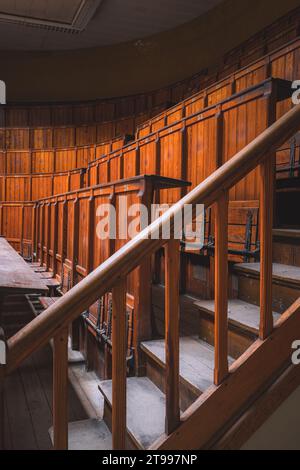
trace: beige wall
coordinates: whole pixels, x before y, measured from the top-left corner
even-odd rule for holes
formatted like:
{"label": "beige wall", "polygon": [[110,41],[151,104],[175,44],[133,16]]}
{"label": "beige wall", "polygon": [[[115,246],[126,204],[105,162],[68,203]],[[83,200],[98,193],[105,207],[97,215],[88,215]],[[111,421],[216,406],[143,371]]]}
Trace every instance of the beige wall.
{"label": "beige wall", "polygon": [[133,42],[114,46],[64,52],[0,52],[1,68],[0,79],[5,80],[7,84],[7,97],[9,101],[37,101],[80,100],[126,95],[156,89],[187,77],[216,62],[223,54],[278,18],[299,5],[299,0],[226,0],[214,9],[194,21],[167,32],[142,40],[142,45],[138,46]]}
{"label": "beige wall", "polygon": [[300,434],[299,430],[300,424],[300,408],[299,404],[300,400],[300,387],[298,387],[290,396],[275,412],[251,437],[243,446],[241,450],[300,450]]}

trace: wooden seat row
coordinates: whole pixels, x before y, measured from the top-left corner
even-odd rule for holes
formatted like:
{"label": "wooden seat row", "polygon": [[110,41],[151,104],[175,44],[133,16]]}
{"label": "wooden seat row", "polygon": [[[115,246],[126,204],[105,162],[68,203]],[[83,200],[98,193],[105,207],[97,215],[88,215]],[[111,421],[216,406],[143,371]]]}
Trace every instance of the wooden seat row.
{"label": "wooden seat row", "polygon": [[[262,82],[191,115],[137,140],[118,150],[89,164],[87,179],[89,185],[99,184],[130,177],[140,174],[157,174],[173,178],[185,179],[192,182],[192,188],[197,185],[265,129],[275,120],[279,105],[291,97],[291,87],[290,82],[279,79],[268,79]],[[232,190],[230,196],[231,200],[257,200],[259,196],[258,191],[258,177],[254,172]],[[161,202],[173,203],[177,201],[182,193],[179,189],[161,193]]]}
{"label": "wooden seat row", "polygon": [[[194,114],[209,106],[211,106],[249,87],[259,83],[268,78],[278,78],[290,80],[296,80],[299,74],[298,66],[300,53],[300,39],[298,38],[288,44],[283,46],[275,51],[271,52],[256,60],[249,65],[239,68],[225,77],[218,81],[217,80],[199,92],[168,109],[138,127],[136,133],[136,138],[144,137],[151,133],[159,130],[168,125],[174,124],[184,117]],[[288,102],[284,112],[289,109]]]}
{"label": "wooden seat row", "polygon": [[70,126],[52,127],[36,127],[32,128],[28,127],[0,128],[0,151],[6,151],[42,150],[49,151],[55,149],[75,148],[94,144],[107,144],[112,140],[118,141],[124,134],[134,134],[137,123],[144,122],[134,118],[130,118],[118,122],[114,121],[106,122],[99,124],[83,125],[79,127]]}
{"label": "wooden seat row", "polygon": [[79,169],[70,171],[58,173],[26,175],[18,175],[0,176],[0,202],[10,202],[35,201],[39,199],[57,194],[82,188],[85,186],[85,169]]}
{"label": "wooden seat row", "polygon": [[226,53],[217,65],[211,69],[206,69],[189,78],[152,92],[131,96],[84,103],[69,103],[37,105],[10,105],[0,109],[0,127],[6,127],[46,126],[76,125],[118,120],[123,118],[136,117],[140,115],[141,122],[159,113],[159,111],[188,97],[200,90],[249,64],[260,57],[278,48],[299,36],[299,27],[300,9],[299,7],[259,32],[237,47]]}
{"label": "wooden seat row", "polygon": [[87,146],[69,147],[57,149],[47,150],[13,151],[0,151],[0,174],[4,175],[21,174],[53,173],[73,170],[79,168],[87,167],[88,163],[108,153],[121,148],[132,139],[132,135],[125,135],[100,143]]}

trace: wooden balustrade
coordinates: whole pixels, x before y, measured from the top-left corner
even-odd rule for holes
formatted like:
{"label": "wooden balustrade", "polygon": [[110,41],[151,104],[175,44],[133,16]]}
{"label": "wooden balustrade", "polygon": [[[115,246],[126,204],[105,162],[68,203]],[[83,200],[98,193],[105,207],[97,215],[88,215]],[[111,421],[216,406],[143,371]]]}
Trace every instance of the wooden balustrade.
{"label": "wooden balustrade", "polygon": [[180,420],[179,391],[179,286],[180,266],[179,262],[180,252],[180,245],[179,240],[172,239],[165,244],[165,343],[166,365],[166,384],[165,388],[166,394],[166,433],[170,434],[178,427]]}
{"label": "wooden balustrade", "polygon": [[127,371],[126,358],[127,339],[126,338],[126,277],[119,279],[112,289],[112,441],[114,450],[121,450],[125,448],[126,432],[126,375]]}
{"label": "wooden balustrade", "polygon": [[228,374],[228,286],[228,206],[229,200],[228,195],[228,191],[224,191],[216,202],[215,219],[215,295],[215,318],[214,327],[215,349],[215,357],[214,384],[219,385]]}
{"label": "wooden balustrade", "polygon": [[[0,450],[4,450],[4,428],[5,414],[4,391],[5,370],[6,348],[6,340],[3,329],[0,327]],[[0,297],[0,304],[2,300]]]}
{"label": "wooden balustrade", "polygon": [[270,154],[264,159],[260,165],[260,251],[261,255],[260,284],[260,310],[261,308],[259,334],[261,339],[265,339],[271,332],[273,328],[272,281],[272,247],[273,211],[274,191],[273,187],[274,175],[274,155]]}
{"label": "wooden balustrade", "polygon": [[68,328],[66,327],[58,332],[54,337],[53,346],[53,436],[54,448],[57,450],[63,450],[68,448]]}
{"label": "wooden balustrade", "polygon": [[[259,164],[261,169],[262,204],[261,231],[264,247],[262,251],[262,263],[264,275],[262,281],[262,296],[264,302],[268,301],[272,280],[270,273],[270,247],[269,242],[272,228],[269,203],[272,196],[271,173],[272,164],[270,155],[287,139],[291,137],[300,127],[300,106],[296,106],[206,179],[139,234],[123,246],[44,312],[15,335],[8,342],[8,356],[7,373],[13,371],[25,358],[52,338],[55,337],[55,351],[61,349],[62,365],[54,358],[55,383],[55,409],[56,447],[66,447],[66,363],[66,332],[69,324],[101,296],[112,290],[113,295],[113,448],[125,448],[126,412],[126,369],[125,365],[126,335],[125,313],[126,305],[126,277],[143,262],[144,257],[155,253],[159,248],[166,244],[165,240],[152,238],[153,234],[160,233],[165,224],[170,223],[171,233],[174,228],[174,220],[182,211],[185,205],[201,203],[209,206],[216,202],[216,270],[216,349],[215,380],[217,385],[225,379],[228,370],[227,359],[227,293],[226,272],[228,191]],[[167,420],[166,432],[173,432],[179,425],[184,426],[185,422],[180,423],[178,400],[179,364],[178,355],[178,310],[179,306],[178,289],[178,242],[170,239],[167,243],[166,254],[166,352],[167,359],[166,390],[167,397],[166,410]],[[270,331],[269,312],[270,306],[265,303],[261,311],[261,330],[266,337]],[[290,309],[299,308],[299,303]],[[62,421],[58,430],[59,417]],[[60,394],[62,401],[56,400]],[[238,370],[238,365],[231,372]]]}

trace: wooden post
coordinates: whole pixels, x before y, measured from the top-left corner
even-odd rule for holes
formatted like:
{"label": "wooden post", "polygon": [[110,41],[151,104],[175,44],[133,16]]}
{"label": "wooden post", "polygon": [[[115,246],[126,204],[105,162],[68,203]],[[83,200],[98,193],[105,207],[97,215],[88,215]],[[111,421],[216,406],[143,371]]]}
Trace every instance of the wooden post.
{"label": "wooden post", "polygon": [[172,239],[165,245],[165,342],[166,364],[166,414],[165,433],[169,434],[176,430],[180,422],[179,389],[179,275],[179,259],[180,255],[179,246],[179,240]]}
{"label": "wooden post", "polygon": [[228,192],[224,192],[216,203],[215,214],[215,322],[214,326],[215,344],[215,355],[214,384],[219,385],[228,374],[228,254]]}
{"label": "wooden post", "polygon": [[45,225],[46,235],[45,250],[45,254],[46,258],[45,259],[46,268],[47,272],[49,269],[49,265],[50,257],[49,257],[51,229],[51,202],[46,203],[45,212]]}
{"label": "wooden post", "polygon": [[2,328],[0,328],[0,365],[0,450],[4,450],[4,431],[5,433],[4,424],[5,415],[4,408],[5,405],[4,400],[4,384],[5,374],[6,352],[6,342],[4,332]]}
{"label": "wooden post", "polygon": [[269,155],[264,162],[260,164],[260,246],[260,254],[261,258],[260,267],[260,324],[259,333],[260,339],[264,339],[269,336],[273,329],[272,298],[272,239],[273,217],[273,192],[274,170],[274,157]]}
{"label": "wooden post", "polygon": [[[78,248],[79,242],[78,238],[79,234],[79,200],[77,196],[73,204],[73,223],[72,244],[72,248],[73,246],[71,258],[72,267],[71,288],[76,284],[76,270],[78,262]],[[80,350],[80,326],[81,320],[78,316],[72,323],[72,336],[71,334],[72,342],[72,350]]]}
{"label": "wooden post", "polygon": [[112,434],[113,450],[125,450],[126,424],[126,349],[127,345],[126,336],[126,278],[122,278],[112,289]]}
{"label": "wooden post", "polygon": [[93,244],[94,240],[95,224],[95,199],[93,195],[92,193],[88,201],[88,218],[87,222],[88,230],[88,252],[87,269],[87,273],[89,273],[93,270],[94,262],[94,248]]}
{"label": "wooden post", "polygon": [[68,448],[68,329],[64,327],[54,338],[53,361],[53,421],[54,443],[54,450],[64,450]]}
{"label": "wooden post", "polygon": [[52,230],[52,237],[53,243],[52,247],[53,253],[52,251],[53,267],[52,265],[53,273],[54,277],[56,277],[57,271],[57,258],[56,258],[58,242],[58,202],[56,201],[53,206],[53,217],[50,229]]}

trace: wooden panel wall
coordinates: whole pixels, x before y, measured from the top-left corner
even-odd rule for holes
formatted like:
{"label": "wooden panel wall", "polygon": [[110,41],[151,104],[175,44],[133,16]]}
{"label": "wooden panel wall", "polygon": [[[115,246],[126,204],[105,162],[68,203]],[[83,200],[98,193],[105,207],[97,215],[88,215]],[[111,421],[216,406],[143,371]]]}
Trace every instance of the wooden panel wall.
{"label": "wooden panel wall", "polygon": [[[137,141],[90,164],[88,170],[89,184],[111,182],[138,174],[156,174],[173,178],[190,180],[193,188],[263,131],[275,118],[276,103],[278,98],[278,86],[281,91],[281,82],[269,79],[261,83],[232,96],[216,104],[184,118]],[[249,176],[231,191],[231,200],[258,200],[257,176],[254,174]],[[182,190],[161,190],[160,203],[174,203],[182,194]]]}
{"label": "wooden panel wall", "polygon": [[84,184],[84,170],[79,169],[67,172],[54,174],[36,174],[28,176],[29,175],[14,175],[0,176],[0,197],[1,201],[17,202],[26,201],[36,201],[42,198],[68,191],[82,188]]}
{"label": "wooden panel wall", "polygon": [[22,204],[11,202],[10,203],[2,202],[0,204],[0,235],[5,236],[12,246],[25,257],[30,258],[32,254],[33,242],[34,209],[34,203],[22,203]]}

